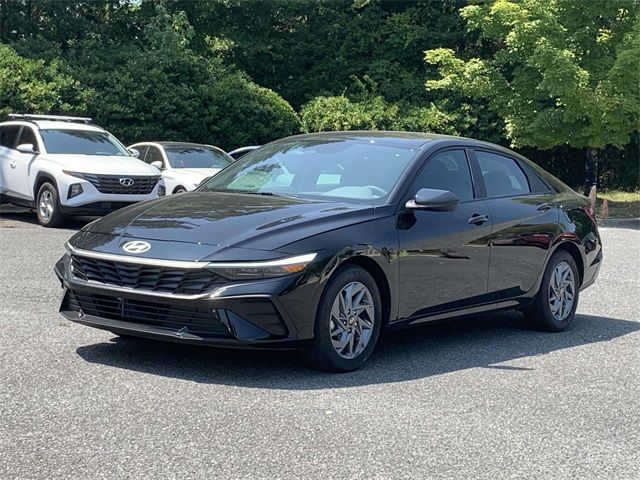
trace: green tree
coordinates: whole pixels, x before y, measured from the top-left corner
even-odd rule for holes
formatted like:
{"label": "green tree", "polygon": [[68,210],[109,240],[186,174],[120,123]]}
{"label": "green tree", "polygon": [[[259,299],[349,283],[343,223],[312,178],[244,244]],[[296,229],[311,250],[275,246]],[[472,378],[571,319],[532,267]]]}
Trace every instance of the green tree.
{"label": "green tree", "polygon": [[83,82],[92,87],[96,93],[91,104],[91,110],[97,122],[108,127],[126,142],[145,140],[180,140],[216,144],[226,149],[246,143],[260,143],[298,132],[298,122],[296,114],[287,102],[274,92],[257,86],[242,73],[227,65],[215,55],[203,56],[190,47],[194,32],[183,12],[172,14],[161,6],[157,6],[155,15],[151,17],[136,39],[120,43],[110,38],[90,39],[80,43],[74,51],[73,61]]}
{"label": "green tree", "polygon": [[11,112],[28,113],[83,113],[86,109],[86,99],[89,91],[82,87],[77,80],[72,77],[66,65],[60,61],[55,61],[48,63],[42,60],[34,60],[21,57],[9,46],[0,44],[0,115],[4,116]]}
{"label": "green tree", "polygon": [[478,32],[480,45],[487,51],[493,50],[493,56],[463,58],[452,49],[442,48],[425,51],[426,63],[437,67],[440,78],[426,81],[427,89],[461,94],[475,101],[485,101],[504,121],[507,135],[514,146],[531,146],[544,149],[565,145],[585,149],[587,154],[587,188],[596,182],[597,155],[608,145],[621,148],[628,143],[632,132],[637,131],[640,114],[640,87],[638,79],[640,51],[640,21],[638,17],[638,2],[631,0],[609,0],[605,2],[587,2],[580,0],[492,0],[465,7],[460,11],[470,31]]}
{"label": "green tree", "polygon": [[459,133],[455,130],[454,123],[456,118],[443,112],[433,105],[417,107],[406,104],[396,104],[390,103],[380,96],[368,96],[358,101],[354,101],[344,96],[335,96],[331,97],[319,96],[303,106],[300,113],[301,121],[301,129],[306,132],[312,132],[346,130],[390,130],[433,131],[452,134]]}

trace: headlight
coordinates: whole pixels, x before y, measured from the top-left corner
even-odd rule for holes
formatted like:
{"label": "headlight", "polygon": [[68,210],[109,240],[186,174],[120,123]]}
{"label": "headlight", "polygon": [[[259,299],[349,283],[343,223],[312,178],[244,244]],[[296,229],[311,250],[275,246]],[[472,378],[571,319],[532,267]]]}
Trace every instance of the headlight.
{"label": "headlight", "polygon": [[69,171],[63,170],[63,173],[67,175],[73,176],[75,177],[84,179],[85,178],[85,174],[84,173]]}
{"label": "headlight", "polygon": [[208,264],[206,268],[220,275],[230,279],[250,279],[269,278],[283,276],[302,272],[317,257],[316,252],[303,255],[274,260],[253,262],[215,262]]}
{"label": "headlight", "polygon": [[165,186],[161,185],[159,185],[158,188],[158,197],[161,197],[166,195],[166,190]]}

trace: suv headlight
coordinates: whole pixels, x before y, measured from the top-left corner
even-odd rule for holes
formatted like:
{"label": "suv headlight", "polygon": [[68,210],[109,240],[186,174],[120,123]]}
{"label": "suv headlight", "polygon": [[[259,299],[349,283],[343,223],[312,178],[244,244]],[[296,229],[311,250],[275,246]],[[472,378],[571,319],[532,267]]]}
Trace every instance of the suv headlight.
{"label": "suv headlight", "polygon": [[273,260],[252,262],[213,262],[207,265],[207,269],[211,270],[220,275],[230,279],[251,279],[270,278],[288,275],[304,271],[307,267],[316,257],[316,252],[302,255]]}

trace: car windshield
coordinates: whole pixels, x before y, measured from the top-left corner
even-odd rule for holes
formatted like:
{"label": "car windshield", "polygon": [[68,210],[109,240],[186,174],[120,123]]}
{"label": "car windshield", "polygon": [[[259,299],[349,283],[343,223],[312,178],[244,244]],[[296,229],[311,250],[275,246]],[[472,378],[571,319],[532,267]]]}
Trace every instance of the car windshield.
{"label": "car windshield", "polygon": [[189,147],[165,147],[165,151],[170,164],[174,168],[223,168],[232,163],[232,159],[223,152],[215,149],[202,146],[191,146]]}
{"label": "car windshield", "polygon": [[405,169],[417,153],[419,149],[380,140],[358,139],[316,139],[308,140],[293,139],[273,143],[248,154],[212,178],[198,189],[202,191],[227,191],[252,194],[301,196],[299,197],[346,199],[375,204],[382,204],[391,192]]}
{"label": "car windshield", "polygon": [[107,155],[130,156],[125,147],[118,142],[113,136],[106,132],[100,131],[68,129],[44,129],[40,131],[47,152],[51,154],[72,154],[95,155]]}

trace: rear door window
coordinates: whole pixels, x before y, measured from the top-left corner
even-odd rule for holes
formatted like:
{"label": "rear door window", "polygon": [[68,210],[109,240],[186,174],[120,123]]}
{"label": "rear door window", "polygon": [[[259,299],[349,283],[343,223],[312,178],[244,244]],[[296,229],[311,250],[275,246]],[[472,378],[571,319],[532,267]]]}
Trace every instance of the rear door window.
{"label": "rear door window", "polygon": [[498,154],[485,151],[476,151],[476,156],[482,175],[488,197],[508,196],[523,195],[531,192],[528,180],[522,169],[514,159]]}

